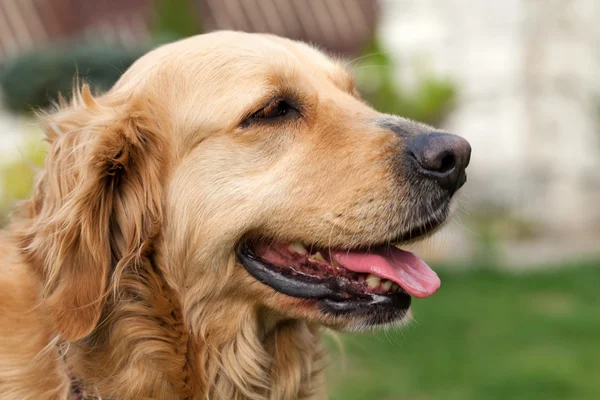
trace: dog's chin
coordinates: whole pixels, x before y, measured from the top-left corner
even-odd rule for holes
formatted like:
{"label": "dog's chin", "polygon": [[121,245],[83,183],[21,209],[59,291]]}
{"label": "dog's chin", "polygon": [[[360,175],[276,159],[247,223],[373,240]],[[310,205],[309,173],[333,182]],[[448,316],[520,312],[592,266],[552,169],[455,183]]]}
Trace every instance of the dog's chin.
{"label": "dog's chin", "polygon": [[[391,240],[378,244],[372,243],[356,248],[317,247],[297,242],[285,242],[274,239],[247,238],[239,243],[236,253],[239,262],[253,278],[282,294],[300,300],[311,308],[310,318],[336,329],[346,331],[360,331],[404,325],[411,319],[410,309],[412,297],[426,297],[434,293],[439,286],[439,280],[433,271],[415,255],[397,248],[390,243],[404,243],[428,236],[444,222],[445,217],[439,220],[431,221]],[[285,314],[294,315],[296,310],[277,310]]]}

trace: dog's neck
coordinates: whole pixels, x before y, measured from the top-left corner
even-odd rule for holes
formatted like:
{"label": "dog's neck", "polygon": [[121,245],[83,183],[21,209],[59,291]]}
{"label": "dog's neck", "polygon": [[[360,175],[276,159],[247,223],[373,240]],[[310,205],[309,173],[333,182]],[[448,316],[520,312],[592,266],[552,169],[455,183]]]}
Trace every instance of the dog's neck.
{"label": "dog's neck", "polygon": [[285,320],[264,311],[242,304],[212,302],[198,303],[194,310],[196,323],[192,325],[184,319],[180,303],[161,275],[149,264],[121,277],[118,289],[107,305],[103,321],[91,336],[72,345],[67,358],[73,369],[87,385],[94,385],[103,398],[125,399],[130,398],[203,398],[220,399],[311,398],[322,385],[317,380],[325,362],[320,343],[320,329],[299,320]]}

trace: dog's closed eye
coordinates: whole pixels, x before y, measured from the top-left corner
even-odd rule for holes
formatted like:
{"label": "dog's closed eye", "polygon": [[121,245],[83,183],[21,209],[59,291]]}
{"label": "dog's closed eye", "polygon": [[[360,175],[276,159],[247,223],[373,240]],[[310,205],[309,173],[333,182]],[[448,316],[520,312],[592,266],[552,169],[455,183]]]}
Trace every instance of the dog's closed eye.
{"label": "dog's closed eye", "polygon": [[284,98],[276,97],[271,99],[260,109],[249,116],[242,124],[246,126],[256,123],[276,122],[285,119],[296,118],[301,115],[298,106],[293,102]]}

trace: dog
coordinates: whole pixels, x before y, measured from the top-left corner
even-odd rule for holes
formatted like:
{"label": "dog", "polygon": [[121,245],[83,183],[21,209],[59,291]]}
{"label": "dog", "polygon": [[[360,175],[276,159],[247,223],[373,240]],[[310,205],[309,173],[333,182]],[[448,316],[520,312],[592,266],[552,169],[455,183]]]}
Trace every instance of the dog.
{"label": "dog", "polygon": [[427,237],[449,218],[453,196],[464,183],[471,150],[467,140],[410,120],[377,112],[362,100],[345,65],[311,46],[277,36],[223,31],[196,36],[159,47],[137,60],[108,92],[95,96],[87,85],[80,85],[72,100],[39,117],[50,147],[32,196],[18,208],[0,239],[0,399],[304,399],[325,397],[322,370],[328,362],[320,341],[324,330],[361,331],[401,325],[410,319],[411,298],[431,296],[441,284],[436,274],[417,256],[396,246]]}

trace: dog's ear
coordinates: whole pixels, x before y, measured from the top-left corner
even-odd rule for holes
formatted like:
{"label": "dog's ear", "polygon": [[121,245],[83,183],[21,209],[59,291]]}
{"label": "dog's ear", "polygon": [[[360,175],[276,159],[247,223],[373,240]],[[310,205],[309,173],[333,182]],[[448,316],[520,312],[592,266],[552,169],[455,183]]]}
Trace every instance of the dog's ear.
{"label": "dog's ear", "polygon": [[151,249],[153,238],[157,235],[162,219],[161,201],[163,182],[168,166],[168,147],[160,107],[147,100],[124,100],[110,104],[107,97],[95,100],[85,85],[74,97],[73,104],[43,118],[50,146],[46,161],[46,169],[37,186],[31,202],[30,215],[33,221],[25,249],[40,266],[45,281],[44,300],[56,330],[64,338],[71,341],[87,336],[98,323],[110,285],[124,269],[142,261]]}

